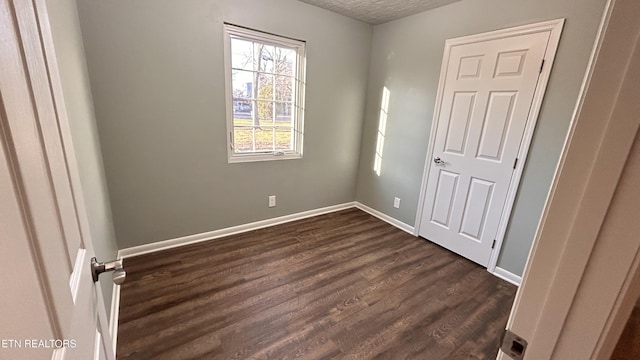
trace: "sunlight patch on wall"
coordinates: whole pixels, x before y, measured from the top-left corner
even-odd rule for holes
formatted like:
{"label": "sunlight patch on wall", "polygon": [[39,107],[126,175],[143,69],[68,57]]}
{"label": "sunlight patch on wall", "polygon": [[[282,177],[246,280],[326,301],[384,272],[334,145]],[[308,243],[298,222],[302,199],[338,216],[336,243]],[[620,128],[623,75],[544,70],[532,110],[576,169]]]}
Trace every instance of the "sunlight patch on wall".
{"label": "sunlight patch on wall", "polygon": [[388,116],[388,111],[390,96],[390,92],[387,87],[384,87],[383,91],[380,111],[378,131],[377,136],[376,151],[373,170],[380,177],[381,172],[386,128]]}

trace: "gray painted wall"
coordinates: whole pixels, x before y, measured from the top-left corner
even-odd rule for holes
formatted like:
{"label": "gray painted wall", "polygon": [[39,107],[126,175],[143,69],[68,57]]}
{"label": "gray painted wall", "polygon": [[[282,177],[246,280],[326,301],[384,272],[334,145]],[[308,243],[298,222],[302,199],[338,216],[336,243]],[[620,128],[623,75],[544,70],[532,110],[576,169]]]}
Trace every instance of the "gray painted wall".
{"label": "gray painted wall", "polygon": [[[95,1],[80,0],[79,7],[102,147],[119,245],[123,248],[213,230],[350,201],[357,200],[410,225],[414,225],[444,43],[449,38],[563,17],[567,20],[498,266],[521,275],[562,147],[606,0],[561,1],[467,0],[379,26],[371,26],[292,0],[223,0],[184,0]],[[305,158],[298,160],[235,164],[227,164],[222,41],[222,25],[224,21],[302,39],[308,41],[307,96]],[[384,85],[392,91],[382,173],[379,177],[372,171],[380,98]],[[278,195],[278,207],[267,208],[267,195]],[[402,198],[400,210],[391,207],[395,196]]]}
{"label": "gray painted wall", "polygon": [[[420,190],[445,39],[552,19],[566,18],[564,31],[542,108],[498,265],[515,274],[522,274],[561,151],[606,0],[544,0],[534,1],[512,0],[466,0],[440,8],[374,27],[365,121],[357,187],[357,200],[410,225],[414,225]],[[372,169],[373,165],[381,94],[384,85],[391,91],[391,95],[381,175],[377,176]],[[394,196],[402,198],[401,209],[393,209]]]}
{"label": "gray painted wall", "polygon": [[[107,1],[79,0],[79,8],[82,28],[118,244],[122,248],[209,231],[354,200],[365,102],[372,28],[365,24],[294,0],[111,0]],[[226,156],[226,134],[222,22],[228,22],[307,41],[307,74],[304,159],[296,160],[228,164]],[[277,195],[277,208],[267,208],[267,195]]]}
{"label": "gray painted wall", "polygon": [[[48,0],[47,5],[65,101],[75,149],[80,177],[95,253],[102,262],[115,258],[117,250],[109,200],[93,106],[78,14],[75,0]],[[113,284],[110,276],[103,276],[100,281],[104,297],[107,314],[110,315],[110,310]]]}

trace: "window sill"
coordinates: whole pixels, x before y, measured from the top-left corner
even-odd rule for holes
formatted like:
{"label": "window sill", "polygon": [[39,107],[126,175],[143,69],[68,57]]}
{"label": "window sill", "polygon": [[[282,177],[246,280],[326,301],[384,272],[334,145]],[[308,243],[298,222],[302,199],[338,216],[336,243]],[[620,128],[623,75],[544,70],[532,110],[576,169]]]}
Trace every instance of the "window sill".
{"label": "window sill", "polygon": [[265,154],[258,154],[236,155],[230,155],[228,158],[228,163],[238,163],[255,162],[268,161],[287,160],[291,160],[302,159],[302,155],[297,153],[293,154],[285,154],[281,155]]}

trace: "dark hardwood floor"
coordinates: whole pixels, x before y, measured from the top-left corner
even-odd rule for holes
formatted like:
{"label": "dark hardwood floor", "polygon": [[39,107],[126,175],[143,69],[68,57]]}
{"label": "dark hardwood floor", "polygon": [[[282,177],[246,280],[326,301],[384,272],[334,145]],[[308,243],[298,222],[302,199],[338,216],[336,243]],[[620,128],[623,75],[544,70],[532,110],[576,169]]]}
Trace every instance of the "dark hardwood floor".
{"label": "dark hardwood floor", "polygon": [[373,359],[495,359],[501,332],[506,323],[516,288],[490,274],[483,268],[427,241],[410,235],[357,209],[342,211],[161,252],[125,259],[127,278],[121,290],[117,359]]}

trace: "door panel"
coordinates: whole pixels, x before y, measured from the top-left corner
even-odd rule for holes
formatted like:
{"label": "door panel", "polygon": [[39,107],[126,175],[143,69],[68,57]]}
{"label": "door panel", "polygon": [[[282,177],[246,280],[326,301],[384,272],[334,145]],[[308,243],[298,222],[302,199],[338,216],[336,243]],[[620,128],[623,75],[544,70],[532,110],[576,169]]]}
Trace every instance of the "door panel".
{"label": "door panel", "polygon": [[480,75],[480,71],[482,67],[483,55],[476,56],[460,57],[460,61],[458,65],[458,73],[456,79],[477,79]]}
{"label": "door panel", "polygon": [[451,210],[454,197],[457,191],[458,179],[460,175],[445,171],[440,171],[436,193],[436,198],[434,202],[432,221],[441,226],[448,229],[450,224]]}
{"label": "door panel", "polygon": [[516,100],[517,92],[490,92],[489,99],[488,108],[479,142],[476,158],[486,160],[491,160],[501,162],[503,156],[503,152],[509,125],[512,123],[511,119]]}
{"label": "door panel", "polygon": [[[36,264],[31,254],[29,239],[25,231],[26,225],[21,209],[19,195],[15,188],[14,181],[7,151],[3,141],[0,145],[0,240],[0,260],[5,271],[0,272],[0,281],[4,295],[0,297],[0,316],[2,326],[0,326],[0,339],[6,340],[39,339],[49,339],[54,337],[54,331],[49,318],[49,309],[40,288],[36,286],[24,286],[24,284],[38,284],[40,278],[36,268]],[[0,358],[13,359],[26,358],[23,351],[15,346],[5,343],[6,347],[0,349]],[[51,351],[34,351],[29,353],[29,359],[51,359]],[[3,115],[0,111],[0,123],[4,123]],[[5,139],[0,126],[0,139]]]}
{"label": "door panel", "polygon": [[526,57],[528,53],[525,49],[520,51],[499,52],[496,64],[496,69],[494,73],[494,78],[500,77],[519,76],[523,76],[522,72]]}
{"label": "door panel", "polygon": [[462,221],[460,233],[475,241],[480,242],[482,233],[489,208],[491,203],[494,186],[493,182],[487,181],[480,179],[472,178],[470,188],[468,192],[466,207],[462,215]]}
{"label": "door panel", "polygon": [[81,195],[72,187],[70,170],[61,135],[61,124],[68,120],[61,117],[51,90],[54,86],[51,82],[57,70],[43,52],[43,39],[50,37],[43,1],[0,0],[0,113],[0,173],[0,197],[2,252],[4,261],[6,247],[12,250],[12,259],[2,264],[12,264],[0,277],[3,287],[21,289],[6,293],[10,299],[3,299],[2,318],[16,321],[1,323],[2,339],[16,339],[16,347],[11,350],[11,358],[38,359],[92,359],[97,353],[95,332],[100,334],[101,347],[106,359],[114,359],[113,352],[108,346],[110,335],[99,326],[98,317],[106,322],[106,314],[101,299],[100,290],[95,286],[90,273],[90,260],[93,255],[91,240],[83,234],[80,218],[87,215],[77,211]]}
{"label": "door panel", "polygon": [[445,77],[435,127],[433,158],[436,163],[432,162],[428,172],[419,235],[462,255],[482,265],[487,267],[513,171],[513,165],[517,156],[534,95],[549,36],[549,31],[540,32],[451,46],[445,70]]}
{"label": "door panel", "polygon": [[476,93],[474,92],[455,92],[452,102],[452,109],[445,144],[444,152],[452,154],[463,154],[467,142],[469,126],[475,103]]}

